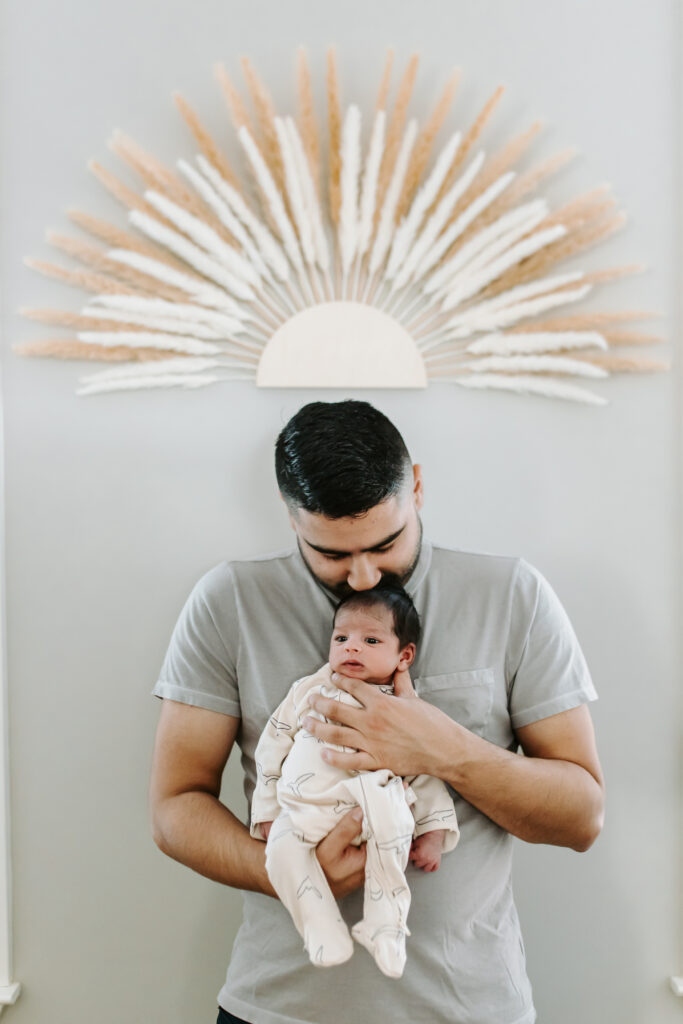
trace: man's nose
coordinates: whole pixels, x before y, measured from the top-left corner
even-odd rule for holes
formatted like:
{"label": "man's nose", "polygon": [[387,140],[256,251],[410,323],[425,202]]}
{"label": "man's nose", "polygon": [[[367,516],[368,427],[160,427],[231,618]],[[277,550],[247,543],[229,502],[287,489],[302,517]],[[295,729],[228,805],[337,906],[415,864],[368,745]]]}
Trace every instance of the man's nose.
{"label": "man's nose", "polygon": [[353,559],[347,579],[347,583],[353,590],[362,591],[370,589],[376,585],[381,578],[381,571],[374,565],[369,557],[357,557]]}

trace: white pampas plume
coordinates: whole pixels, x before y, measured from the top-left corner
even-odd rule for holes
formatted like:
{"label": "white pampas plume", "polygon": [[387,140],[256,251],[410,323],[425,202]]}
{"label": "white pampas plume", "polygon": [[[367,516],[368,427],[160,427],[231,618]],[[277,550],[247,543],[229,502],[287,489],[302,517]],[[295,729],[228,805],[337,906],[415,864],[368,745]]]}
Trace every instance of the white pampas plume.
{"label": "white pampas plume", "polygon": [[[466,337],[477,331],[489,331],[511,326],[523,319],[535,316],[552,308],[581,300],[591,291],[591,285],[585,285],[576,289],[557,292],[511,306],[496,310],[490,313],[468,321],[465,325],[461,325],[451,332],[451,338],[457,339]],[[453,323],[449,320],[448,327],[454,327]]]}
{"label": "white pampas plume", "polygon": [[297,272],[303,273],[303,263],[296,236],[286,212],[283,201],[267,166],[256,144],[252,138],[246,126],[242,125],[239,130],[238,136],[256,176],[258,182],[264,194],[286,252]]}
{"label": "white pampas plume", "polygon": [[515,172],[510,171],[502,175],[469,205],[463,212],[442,234],[420,262],[418,268],[418,276],[424,275],[437,263],[453,243],[478,216],[506,189],[516,176]]}
{"label": "white pampas plume", "polygon": [[136,362],[79,377],[80,384],[89,384],[106,381],[151,376],[159,376],[179,372],[186,374],[195,373],[217,368],[223,365],[221,360],[183,357],[179,357],[166,360],[156,360],[145,363]]}
{"label": "white pampas plume", "polygon": [[104,347],[114,347],[123,346],[135,348],[152,348],[183,352],[193,355],[217,355],[223,350],[217,345],[200,341],[192,337],[158,333],[116,331],[112,332],[91,332],[86,331],[77,333],[78,340],[87,343],[100,345]]}
{"label": "white pampas plume", "polygon": [[455,132],[441,152],[432,171],[424,184],[419,189],[411,205],[409,212],[397,230],[393,243],[385,275],[387,279],[393,279],[406,258],[411,245],[427,211],[434,202],[460,145],[461,137],[460,132]]}
{"label": "white pampas plume", "polygon": [[585,275],[582,271],[573,271],[551,277],[542,278],[517,286],[472,307],[462,314],[457,314],[450,321],[451,325],[468,323],[472,320],[500,309],[540,295],[564,288],[568,285],[577,283],[583,279]]}
{"label": "white pampas plume", "polygon": [[539,331],[529,333],[489,334],[468,345],[464,351],[478,355],[505,355],[538,353],[556,350],[597,348],[607,350],[608,344],[602,335],[595,331],[573,332],[545,332]]}
{"label": "white pampas plume", "polygon": [[463,363],[462,368],[475,372],[542,373],[554,373],[568,375],[582,376],[592,378],[604,378],[610,375],[604,368],[583,361],[560,356],[546,355],[515,355],[513,356],[491,356]]}
{"label": "white pampas plume", "polygon": [[550,378],[527,376],[505,376],[491,373],[466,377],[454,377],[453,382],[465,387],[479,389],[491,389],[505,390],[522,393],[537,394],[545,397],[560,398],[581,403],[601,406],[607,404],[606,399],[573,384],[556,381]]}
{"label": "white pampas plume", "polygon": [[364,169],[361,194],[358,245],[357,249],[359,256],[363,256],[367,250],[370,242],[374,221],[379,173],[383,153],[386,121],[386,111],[381,109],[376,112],[371,137]]}
{"label": "white pampas plume", "polygon": [[412,119],[406,128],[383,204],[375,242],[372,249],[369,267],[371,274],[376,272],[383,262],[392,240],[395,227],[394,219],[408,163],[417,133],[417,119]]}
{"label": "white pampas plume", "polygon": [[452,257],[436,269],[423,284],[423,293],[431,295],[447,289],[448,283],[460,269],[466,266],[468,271],[481,263],[482,265],[539,225],[548,214],[548,205],[545,200],[539,199],[514,209],[503,215],[487,227],[481,230]]}
{"label": "white pampas plume", "polygon": [[302,185],[298,171],[297,163],[291,140],[283,119],[275,116],[274,122],[285,173],[285,182],[290,206],[298,232],[300,244],[304,259],[309,266],[315,263],[315,254],[312,228],[308,214],[304,204]]}
{"label": "white pampas plume", "polygon": [[203,249],[227,268],[231,274],[253,286],[259,286],[259,276],[254,268],[236,249],[229,245],[206,223],[163,195],[150,189],[145,194],[145,199],[167,219],[171,221],[182,233],[186,235],[198,246]]}
{"label": "white pampas plume", "polygon": [[[188,334],[200,339],[220,339],[224,333],[208,325],[170,317],[151,316],[139,313],[116,310],[110,310],[103,314],[103,310],[96,306],[86,306],[81,311],[81,316],[116,322],[143,327],[149,330],[187,335]],[[230,333],[240,329],[241,325],[235,320],[233,329]]]}
{"label": "white pampas plume", "polygon": [[77,389],[76,394],[82,397],[101,393],[158,388],[177,387],[182,387],[186,389],[195,389],[215,383],[225,378],[212,375],[192,375],[169,374],[155,377],[144,377],[122,380],[113,380],[87,385]]}
{"label": "white pampas plume", "polygon": [[447,222],[457,202],[472,183],[478,174],[484,162],[485,156],[483,151],[478,154],[465,171],[444,196],[420,233],[396,279],[395,288],[401,287],[414,277],[416,269],[429,250]]}
{"label": "white pampas plume", "polygon": [[203,200],[242,247],[258,276],[269,278],[271,275],[257,248],[239,219],[207,180],[193,167],[181,158],[176,162],[179,169]]}
{"label": "white pampas plume", "polygon": [[360,149],[361,115],[359,108],[352,104],[348,108],[343,124],[341,150],[341,200],[339,230],[339,239],[343,279],[346,280],[356,251],[358,232],[358,182],[360,166]]}
{"label": "white pampas plume", "polygon": [[171,318],[177,318],[182,322],[189,322],[193,324],[206,324],[221,333],[238,332],[243,329],[242,323],[237,319],[197,305],[171,302],[163,299],[148,298],[135,295],[95,295],[90,301],[90,307],[96,307],[95,312],[101,316],[101,308],[113,311],[119,311],[123,314],[128,313]]}
{"label": "white pampas plume", "polygon": [[228,183],[205,157],[197,156],[197,162],[202,172],[233,212],[247,229],[256,243],[264,260],[280,281],[284,282],[288,280],[290,272],[288,262],[280,246],[268,229],[249,208],[238,191]]}
{"label": "white pampas plume", "polygon": [[187,293],[197,302],[215,309],[224,311],[238,319],[245,320],[253,320],[250,313],[232,299],[223,291],[207,283],[175,269],[162,262],[130,250],[114,249],[107,252],[107,258],[120,263]]}
{"label": "white pampas plume", "polygon": [[328,244],[324,229],[319,200],[309,164],[298,129],[292,117],[288,116],[285,121],[292,145],[302,186],[304,204],[311,220],[317,262],[320,268],[324,273],[328,272],[330,265],[330,257]]}
{"label": "white pampas plume", "polygon": [[448,311],[485,288],[488,284],[497,279],[504,271],[567,234],[567,229],[560,224],[535,233],[523,239],[507,251],[477,272],[469,274],[465,271],[456,280],[456,284],[447,293],[441,304],[441,310]]}
{"label": "white pampas plume", "polygon": [[129,221],[148,237],[162,245],[204,276],[215,282],[240,299],[251,301],[256,297],[252,288],[229,271],[226,267],[209,256],[200,247],[189,241],[180,233],[167,227],[149,215],[134,209],[129,212]]}

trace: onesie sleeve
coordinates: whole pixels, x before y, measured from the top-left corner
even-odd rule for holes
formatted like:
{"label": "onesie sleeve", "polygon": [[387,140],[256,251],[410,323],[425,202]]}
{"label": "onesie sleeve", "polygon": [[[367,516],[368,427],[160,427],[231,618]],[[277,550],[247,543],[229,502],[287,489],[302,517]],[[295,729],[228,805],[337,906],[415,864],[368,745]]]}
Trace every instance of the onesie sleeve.
{"label": "onesie sleeve", "polygon": [[446,830],[443,852],[448,852],[456,846],[460,836],[454,804],[445,784],[442,780],[426,775],[407,777],[409,788],[415,796],[411,809],[415,819],[414,837],[436,830]]}
{"label": "onesie sleeve", "polygon": [[262,733],[255,751],[255,758],[257,781],[251,804],[251,815],[250,834],[257,839],[263,838],[257,826],[262,822],[272,821],[279,815],[280,807],[277,797],[277,783],[282,773],[282,766],[291,749],[297,729],[298,712],[297,707],[297,698],[300,680],[293,684],[284,700],[271,716]]}
{"label": "onesie sleeve", "polygon": [[518,728],[596,699],[597,695],[582,651],[566,612],[547,580],[525,561],[519,560],[512,593],[508,647],[506,653],[506,677],[508,685],[508,702],[512,728]]}

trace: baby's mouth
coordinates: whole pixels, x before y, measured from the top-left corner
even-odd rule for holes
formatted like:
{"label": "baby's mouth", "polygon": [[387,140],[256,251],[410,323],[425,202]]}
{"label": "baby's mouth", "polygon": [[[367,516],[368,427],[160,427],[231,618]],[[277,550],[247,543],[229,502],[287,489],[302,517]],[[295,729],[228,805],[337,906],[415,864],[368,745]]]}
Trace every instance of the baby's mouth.
{"label": "baby's mouth", "polygon": [[351,659],[343,662],[344,665],[348,667],[359,667],[359,668],[363,667],[363,663],[356,660]]}

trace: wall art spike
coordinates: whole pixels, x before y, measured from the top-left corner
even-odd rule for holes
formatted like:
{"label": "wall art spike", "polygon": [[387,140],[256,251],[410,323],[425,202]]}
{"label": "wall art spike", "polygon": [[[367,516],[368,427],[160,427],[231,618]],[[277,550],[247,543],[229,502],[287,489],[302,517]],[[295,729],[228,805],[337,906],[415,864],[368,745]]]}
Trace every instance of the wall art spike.
{"label": "wall art spike", "polygon": [[540,121],[491,154],[479,142],[500,104],[504,89],[497,87],[470,124],[448,124],[460,72],[452,72],[432,113],[421,119],[410,111],[419,60],[411,56],[390,104],[393,51],[388,52],[374,109],[366,112],[355,102],[343,107],[335,50],[328,50],[326,68],[327,133],[318,124],[312,77],[305,49],[296,58],[298,115],[277,112],[269,91],[247,58],[242,60],[247,100],[220,65],[215,70],[236,134],[235,154],[228,159],[184,96],[173,96],[199,150],[193,161],[185,156],[171,169],[121,132],[114,133],[109,146],[138,180],[136,190],[94,161],[89,168],[126,210],[127,224],[112,224],[81,211],[69,211],[70,218],[89,238],[49,236],[51,243],[75,262],[75,267],[28,260],[31,267],[89,293],[79,310],[23,309],[23,316],[71,331],[67,336],[17,345],[19,354],[122,364],[79,377],[78,395],[169,387],[197,388],[224,381],[249,380],[262,387],[373,388],[424,388],[437,381],[604,405],[606,398],[591,388],[612,373],[666,370],[666,362],[623,353],[623,348],[661,340],[628,325],[653,315],[641,311],[573,312],[582,301],[612,280],[641,269],[633,266],[586,272],[565,263],[612,234],[625,221],[605,185],[554,209],[538,190],[573,155],[565,151],[521,171],[520,165],[541,129]]}

